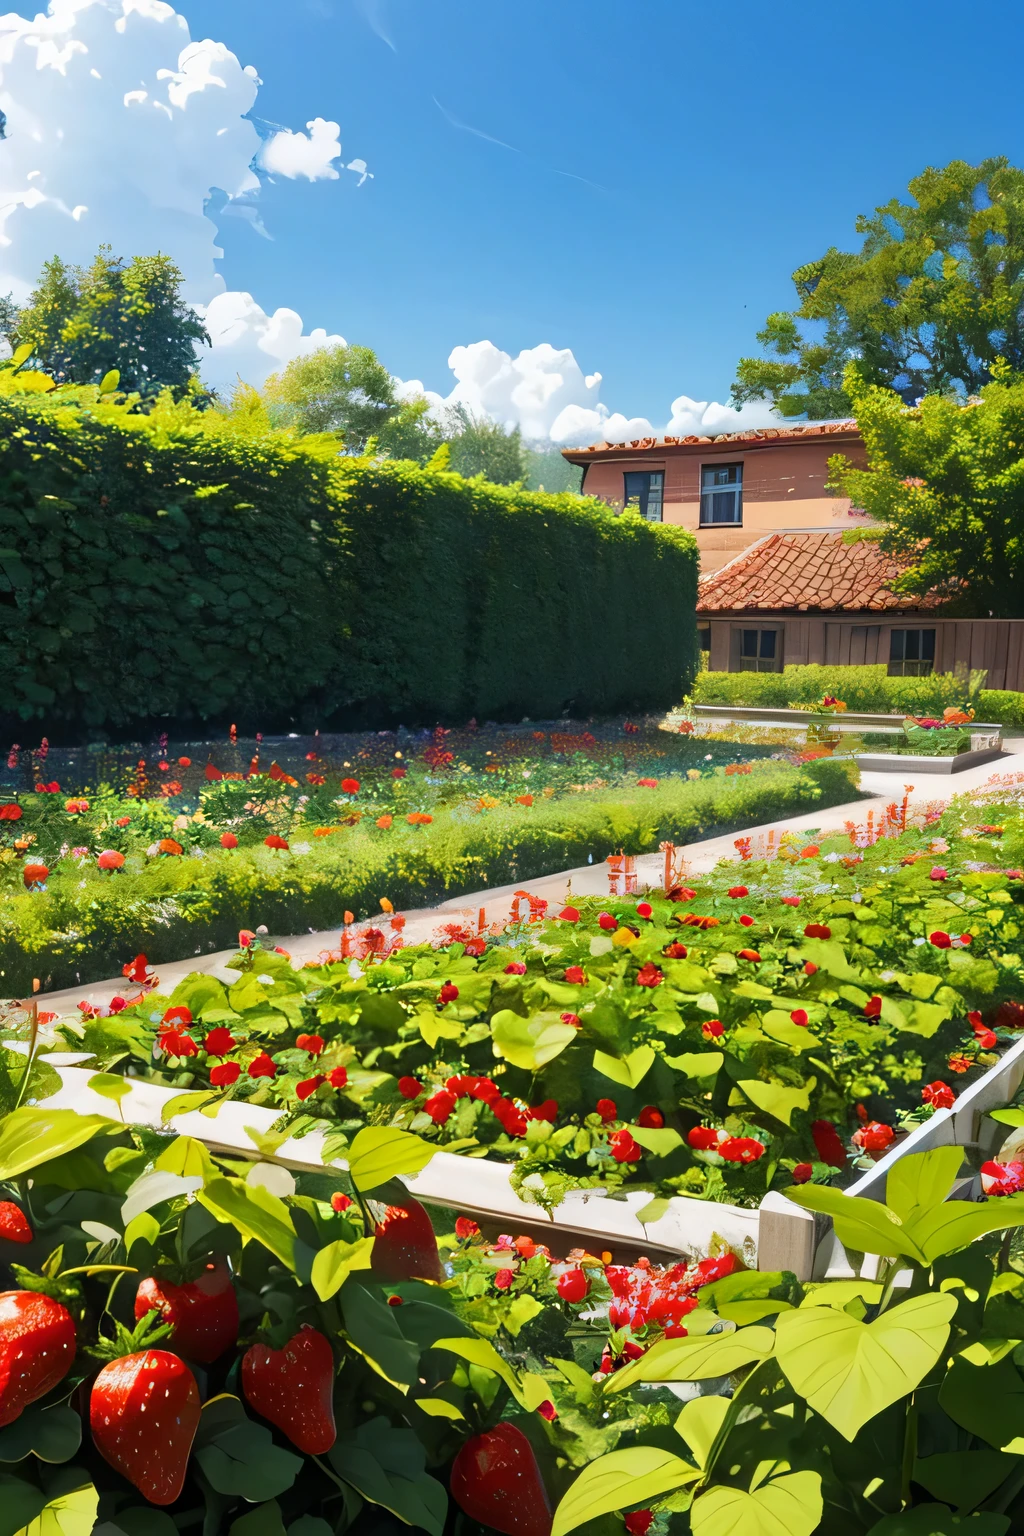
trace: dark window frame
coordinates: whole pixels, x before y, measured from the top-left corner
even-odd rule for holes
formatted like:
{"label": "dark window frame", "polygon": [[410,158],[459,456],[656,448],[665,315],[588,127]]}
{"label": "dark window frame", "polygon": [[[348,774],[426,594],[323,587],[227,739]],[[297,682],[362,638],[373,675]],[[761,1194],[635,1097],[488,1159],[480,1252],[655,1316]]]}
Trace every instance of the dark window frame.
{"label": "dark window frame", "polygon": [[[623,472],[624,490],[623,509],[636,508],[646,520],[663,522],[665,470],[648,470]],[[644,482],[643,486],[638,484],[631,490],[630,481]]]}
{"label": "dark window frame", "polygon": [[737,625],[733,631],[734,638],[733,645],[734,669],[740,671],[765,672],[781,672],[784,662],[784,626],[778,625],[749,627]]}
{"label": "dark window frame", "polygon": [[890,630],[890,645],[887,671],[889,676],[927,676],[934,672],[937,633],[935,627],[896,627]]}
{"label": "dark window frame", "polygon": [[703,464],[700,468],[700,493],[699,526],[703,528],[714,527],[743,527],[743,461]]}

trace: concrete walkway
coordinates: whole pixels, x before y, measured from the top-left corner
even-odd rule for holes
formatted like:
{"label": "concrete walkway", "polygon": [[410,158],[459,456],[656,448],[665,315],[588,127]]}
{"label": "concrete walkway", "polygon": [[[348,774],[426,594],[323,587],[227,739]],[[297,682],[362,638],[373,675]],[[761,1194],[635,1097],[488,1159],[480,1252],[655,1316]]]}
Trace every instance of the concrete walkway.
{"label": "concrete walkway", "polygon": [[[1009,741],[1003,758],[954,775],[921,775],[911,788],[905,773],[874,772],[862,774],[862,799],[747,829],[756,855],[764,850],[770,833],[841,830],[847,820],[865,826],[870,811],[877,820],[891,803],[901,803],[908,790],[910,806],[919,811],[972,791],[991,792],[1001,786],[1018,793],[1024,790],[1024,738]],[[601,862],[498,888],[485,889],[454,897],[434,907],[404,911],[406,943],[429,941],[442,924],[462,920],[476,930],[481,908],[488,925],[507,922],[516,891],[527,891],[548,901],[554,911],[576,896],[609,894],[608,866]],[[682,854],[686,879],[713,869],[721,860],[738,858],[735,832],[690,843],[676,854],[676,864]],[[158,966],[161,991],[168,992],[186,975],[195,971],[211,973],[227,981],[237,980],[237,973],[224,968],[236,951],[227,950],[206,955],[196,955]],[[82,999],[101,1006],[117,995],[135,991],[121,977],[79,988],[39,995],[48,1010],[72,1012]],[[338,929],[274,938],[300,964],[316,960],[319,955],[339,950]],[[659,852],[635,857],[638,889],[660,888],[664,873],[664,855]],[[378,925],[386,928],[388,918],[382,913]]]}

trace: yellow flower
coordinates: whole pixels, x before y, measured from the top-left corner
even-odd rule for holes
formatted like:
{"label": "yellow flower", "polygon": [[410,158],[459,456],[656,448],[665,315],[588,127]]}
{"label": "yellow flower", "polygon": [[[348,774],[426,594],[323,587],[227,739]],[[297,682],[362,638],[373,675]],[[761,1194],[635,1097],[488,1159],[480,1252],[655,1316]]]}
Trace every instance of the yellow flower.
{"label": "yellow flower", "polygon": [[632,945],[639,942],[636,936],[629,928],[621,927],[615,933],[612,938],[613,945],[620,947],[624,947]]}
{"label": "yellow flower", "polygon": [[698,780],[702,777],[700,771],[695,769],[691,769],[687,771],[687,778],[690,780]]}

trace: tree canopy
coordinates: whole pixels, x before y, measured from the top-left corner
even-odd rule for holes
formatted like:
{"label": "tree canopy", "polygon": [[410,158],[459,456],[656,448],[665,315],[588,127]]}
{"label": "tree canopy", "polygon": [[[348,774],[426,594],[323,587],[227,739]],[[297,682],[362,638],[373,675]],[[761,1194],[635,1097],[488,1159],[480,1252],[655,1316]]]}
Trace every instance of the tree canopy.
{"label": "tree canopy", "polygon": [[867,452],[867,468],[857,468],[841,455],[830,459],[830,487],[846,496],[885,526],[880,536],[883,547],[909,564],[908,570],[895,584],[898,591],[922,594],[936,589],[949,595],[959,611],[1001,617],[1024,617],[1024,374],[1014,373],[1006,363],[996,362],[978,397],[965,406],[948,394],[927,395],[916,408],[908,409],[898,394],[868,381],[859,365],[849,365],[844,381]]}
{"label": "tree canopy", "polygon": [[209,337],[196,312],[181,299],[182,273],[166,255],[136,256],[127,264],[104,245],[88,269],[67,265],[57,255],[46,263],[27,305],[14,317],[9,336],[12,346],[32,345],[34,363],[59,383],[92,384],[116,370],[121,390],[151,397],[168,387],[182,392],[197,377],[196,343],[209,343]]}
{"label": "tree canopy", "polygon": [[891,389],[908,405],[931,393],[953,392],[965,399],[982,389],[994,359],[1002,356],[1014,370],[1024,369],[1024,171],[994,156],[975,167],[957,159],[941,169],[929,168],[909,183],[910,202],[894,198],[856,221],[856,231],[864,237],[859,252],[846,252],[833,247],[792,274],[799,302],[793,311],[771,314],[757,336],[768,357],[740,359],[733,389],[734,404],[769,397],[783,415],[824,419],[850,415],[852,400],[843,378],[847,363],[856,359],[862,381]]}

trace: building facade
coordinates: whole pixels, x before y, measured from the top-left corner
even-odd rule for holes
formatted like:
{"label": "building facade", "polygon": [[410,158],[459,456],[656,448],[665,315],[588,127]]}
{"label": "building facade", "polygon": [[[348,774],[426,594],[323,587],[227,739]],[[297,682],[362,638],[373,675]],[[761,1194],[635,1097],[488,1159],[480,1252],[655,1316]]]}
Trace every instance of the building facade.
{"label": "building facade", "polygon": [[691,528],[697,538],[703,572],[714,572],[759,539],[772,532],[834,530],[867,525],[869,520],[845,498],[831,495],[825,490],[830,454],[842,453],[858,464],[865,460],[856,422],[842,421],[727,434],[719,437],[650,438],[624,444],[600,444],[587,448],[562,450],[565,458],[582,469],[582,493],[596,496],[618,510],[631,506],[650,519]]}
{"label": "building facade", "polygon": [[891,590],[902,568],[880,549],[877,536],[844,539],[842,532],[769,534],[713,573],[703,574],[699,583],[697,618],[701,646],[712,671],[781,671],[784,666],[814,663],[835,665],[886,664],[889,675],[920,675],[966,669],[985,669],[987,688],[1024,690],[1024,620],[951,616],[943,599],[934,595],[904,596]]}

